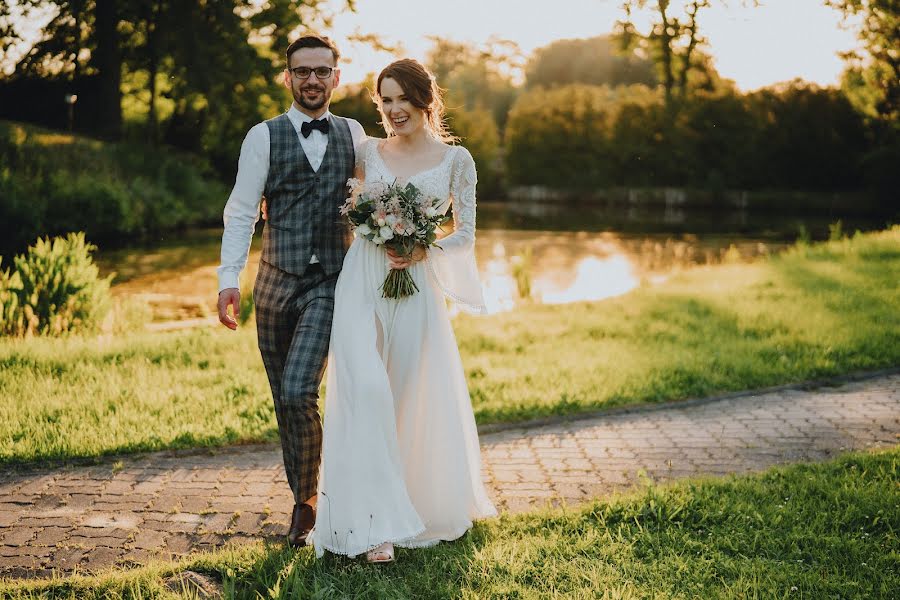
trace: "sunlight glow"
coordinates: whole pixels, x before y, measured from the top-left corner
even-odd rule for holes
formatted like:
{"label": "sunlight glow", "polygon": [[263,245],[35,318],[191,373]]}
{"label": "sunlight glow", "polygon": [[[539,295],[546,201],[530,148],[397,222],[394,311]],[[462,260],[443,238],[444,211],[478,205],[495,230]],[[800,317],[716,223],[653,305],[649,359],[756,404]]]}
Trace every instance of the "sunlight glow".
{"label": "sunlight glow", "polygon": [[[531,280],[531,300],[547,304],[560,304],[581,301],[594,301],[625,294],[641,284],[636,272],[638,267],[623,248],[605,240],[595,240],[585,248],[570,247],[571,253],[568,260],[560,265],[559,258],[552,249],[545,258],[550,262],[539,261],[527,266],[528,276]],[[496,240],[491,243],[490,258],[480,261],[481,266],[480,273],[487,307],[490,314],[512,310],[518,305],[529,300],[521,297],[513,268],[517,263],[521,265],[522,255],[508,253],[507,242]]]}
{"label": "sunlight glow", "polygon": [[486,305],[490,314],[512,310],[515,304],[518,293],[515,280],[511,274],[510,263],[506,256],[505,247],[502,243],[496,242],[493,248],[493,257],[485,263],[481,270],[481,275]]}
{"label": "sunlight glow", "polygon": [[624,294],[637,287],[639,283],[633,272],[633,268],[627,257],[621,253],[603,259],[588,257],[581,260],[577,267],[574,281],[565,289],[557,289],[549,279],[538,278],[534,281],[535,292],[544,304],[558,304],[574,302],[599,300]]}
{"label": "sunlight glow", "polygon": [[[356,12],[346,11],[345,0],[327,0],[327,12],[334,15],[332,27],[327,33],[337,40],[344,54],[342,69],[344,83],[359,83],[370,73],[377,72],[395,57],[389,53],[375,50],[363,43],[347,41],[356,34],[376,34],[389,44],[400,46],[402,55],[423,60],[431,44],[428,36],[438,36],[479,45],[491,39],[506,39],[517,43],[525,56],[557,39],[592,37],[609,33],[623,14],[619,0],[557,0],[549,10],[546,3],[526,0],[458,0],[451,4],[434,0],[421,0],[415,3],[404,0],[356,0]],[[729,8],[716,3],[703,14],[701,24],[720,74],[734,81],[745,91],[798,77],[822,85],[836,84],[844,66],[838,54],[858,47],[854,32],[841,27],[839,13],[825,6],[821,0],[769,1],[758,7],[743,7],[734,1]],[[54,12],[48,7],[36,12],[29,21],[19,23],[26,42],[12,46],[0,60],[0,72],[9,76],[15,63],[37,39],[41,29]],[[11,1],[13,22],[18,12],[17,1]],[[520,18],[538,14],[541,18]]]}
{"label": "sunlight glow", "polygon": [[[379,33],[388,43],[403,45],[403,55],[422,60],[431,45],[428,36],[439,36],[480,45],[492,38],[508,39],[517,43],[525,55],[557,39],[593,37],[611,32],[615,22],[623,16],[620,2],[609,0],[559,0],[550,7],[545,3],[525,0],[458,0],[452,4],[430,0],[411,3],[407,0],[356,0],[356,13],[344,12],[336,16],[330,33],[338,42],[358,31]],[[722,76],[733,80],[744,91],[798,77],[823,85],[837,84],[843,65],[837,53],[857,47],[854,32],[840,28],[840,15],[820,0],[782,0],[757,7],[741,7],[736,1],[729,7],[714,5],[702,15],[703,34],[709,39],[716,66]],[[342,70],[344,83],[362,82],[367,73],[378,71],[395,57],[387,53],[376,52],[361,44],[342,44],[346,60]],[[329,0],[334,8],[343,0]]]}

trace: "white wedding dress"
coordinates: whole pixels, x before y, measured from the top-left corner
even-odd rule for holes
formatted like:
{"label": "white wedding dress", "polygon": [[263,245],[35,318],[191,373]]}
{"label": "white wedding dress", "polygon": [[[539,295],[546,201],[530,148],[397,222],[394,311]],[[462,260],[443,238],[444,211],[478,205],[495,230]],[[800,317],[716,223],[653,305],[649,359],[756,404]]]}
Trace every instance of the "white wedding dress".
{"label": "white wedding dress", "polygon": [[[353,240],[337,283],[327,374],[323,445],[315,526],[308,539],[320,557],[327,551],[353,557],[389,541],[400,547],[423,547],[459,538],[479,519],[497,515],[481,479],[480,447],[465,376],[445,301],[445,294],[464,309],[478,313],[486,312],[474,256],[476,168],[470,154],[464,147],[449,147],[441,163],[399,183],[412,183],[424,193],[444,200],[443,212],[453,204],[455,231],[438,242],[443,249],[429,248],[426,259],[408,268],[420,291],[403,300],[383,299],[379,288],[390,270],[384,249],[361,237]],[[360,149],[358,163],[364,171],[365,182],[395,182],[378,149],[381,140],[370,139]]]}

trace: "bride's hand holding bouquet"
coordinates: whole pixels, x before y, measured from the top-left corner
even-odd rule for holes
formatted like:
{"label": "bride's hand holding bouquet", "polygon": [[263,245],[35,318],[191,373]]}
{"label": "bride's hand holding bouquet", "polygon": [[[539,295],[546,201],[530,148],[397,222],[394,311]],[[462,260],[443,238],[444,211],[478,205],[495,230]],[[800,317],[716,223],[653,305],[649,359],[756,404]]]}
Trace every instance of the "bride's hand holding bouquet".
{"label": "bride's hand holding bouquet", "polygon": [[392,269],[407,269],[415,263],[425,259],[427,255],[425,245],[417,244],[409,257],[402,256],[398,254],[392,249],[388,247],[386,250],[390,265]]}

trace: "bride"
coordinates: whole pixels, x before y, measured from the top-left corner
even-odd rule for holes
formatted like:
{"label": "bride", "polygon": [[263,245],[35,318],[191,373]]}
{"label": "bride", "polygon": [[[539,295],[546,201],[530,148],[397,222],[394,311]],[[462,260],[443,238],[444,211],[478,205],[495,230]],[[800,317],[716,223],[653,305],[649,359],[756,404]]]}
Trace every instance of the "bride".
{"label": "bride", "polygon": [[[370,139],[357,151],[357,178],[366,182],[412,183],[426,195],[443,199],[442,212],[453,208],[455,231],[438,242],[441,247],[418,247],[408,259],[358,236],[350,247],[337,283],[328,365],[323,440],[315,526],[308,539],[320,557],[327,551],[352,557],[365,553],[370,562],[391,562],[394,558],[394,545],[408,548],[429,546],[461,537],[477,519],[497,515],[481,479],[480,447],[463,368],[443,296],[475,314],[486,311],[474,258],[476,168],[467,149],[446,143],[453,140],[444,126],[441,93],[426,69],[415,60],[403,59],[386,66],[377,79],[376,97],[388,139]],[[382,298],[379,288],[390,269],[407,269],[420,291],[400,300]]]}

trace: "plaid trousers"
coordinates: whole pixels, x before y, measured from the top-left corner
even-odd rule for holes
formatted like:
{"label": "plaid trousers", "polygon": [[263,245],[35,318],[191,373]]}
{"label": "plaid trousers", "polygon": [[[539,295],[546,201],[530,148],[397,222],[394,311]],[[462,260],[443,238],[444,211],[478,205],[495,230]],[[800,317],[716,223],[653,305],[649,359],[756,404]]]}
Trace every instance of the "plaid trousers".
{"label": "plaid trousers", "polygon": [[330,338],[337,274],[327,275],[319,264],[310,264],[302,275],[290,274],[261,260],[253,291],[259,347],[272,391],[287,478],[296,502],[303,503],[316,493],[322,441],[322,426],[318,409],[319,388],[325,368]]}

